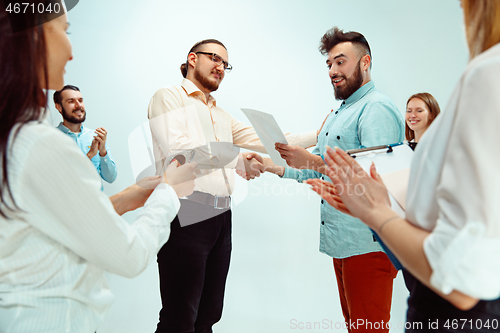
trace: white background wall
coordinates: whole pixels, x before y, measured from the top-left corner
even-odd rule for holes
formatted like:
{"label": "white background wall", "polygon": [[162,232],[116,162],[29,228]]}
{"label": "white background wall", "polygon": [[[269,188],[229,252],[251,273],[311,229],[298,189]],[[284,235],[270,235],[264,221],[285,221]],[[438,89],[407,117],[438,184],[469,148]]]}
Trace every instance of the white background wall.
{"label": "white background wall", "polygon": [[[461,11],[457,0],[328,0],[182,1],[178,0],[108,1],[85,0],[79,3],[69,14],[74,60],[67,65],[66,83],[79,86],[85,99],[88,116],[85,125],[94,128],[103,125],[108,131],[108,143],[119,169],[118,177],[114,184],[105,184],[105,193],[112,195],[134,182],[127,141],[132,131],[145,121],[147,106],[152,95],[160,87],[181,82],[180,66],[192,45],[201,39],[214,38],[221,40],[229,50],[229,62],[235,67],[214,95],[219,105],[239,119],[248,123],[239,108],[252,108],[272,113],[284,131],[297,132],[318,128],[329,111],[337,106],[323,56],[318,52],[319,40],[326,31],[334,26],[363,33],[371,45],[373,60],[372,76],[378,89],[390,96],[403,114],[406,100],[413,93],[427,91],[435,96],[443,109],[468,60]],[[344,331],[328,328],[300,330],[292,322],[334,322],[343,322],[331,258],[319,253],[319,198],[305,186],[290,180],[280,180],[271,174],[249,183],[238,179],[233,210],[233,254],[227,285],[223,318],[214,328],[218,333],[261,333]],[[154,332],[160,307],[157,269],[154,264],[133,280],[110,275],[108,281],[117,299],[98,333]],[[391,324],[404,323],[407,293],[400,275],[395,282]],[[61,119],[52,106],[52,122],[56,125]],[[137,214],[129,213],[124,217],[131,223]],[[395,327],[391,332],[403,332]]]}

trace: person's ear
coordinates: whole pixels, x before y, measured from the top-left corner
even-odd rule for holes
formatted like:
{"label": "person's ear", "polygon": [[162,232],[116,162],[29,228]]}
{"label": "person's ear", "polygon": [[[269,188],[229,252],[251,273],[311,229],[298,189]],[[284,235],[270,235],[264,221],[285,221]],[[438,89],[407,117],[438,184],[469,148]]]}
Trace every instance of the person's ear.
{"label": "person's ear", "polygon": [[190,53],[187,58],[188,67],[190,64],[193,68],[195,66],[197,59],[198,58],[196,54],[194,53]]}
{"label": "person's ear", "polygon": [[60,113],[62,114],[62,108],[61,104],[57,103],[55,103],[55,106],[56,108],[59,112]]}
{"label": "person's ear", "polygon": [[361,66],[363,67],[361,68],[363,72],[367,72],[370,67],[371,62],[371,58],[370,55],[367,54],[362,57]]}

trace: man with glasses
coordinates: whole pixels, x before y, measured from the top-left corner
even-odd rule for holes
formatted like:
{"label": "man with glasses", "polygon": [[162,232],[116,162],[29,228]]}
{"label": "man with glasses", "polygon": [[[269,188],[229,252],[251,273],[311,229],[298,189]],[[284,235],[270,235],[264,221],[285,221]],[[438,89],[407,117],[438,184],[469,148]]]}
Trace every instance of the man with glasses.
{"label": "man with glasses", "polygon": [[[231,220],[230,195],[234,188],[234,173],[230,169],[235,168],[239,174],[248,180],[259,176],[263,171],[262,158],[258,154],[251,160],[231,148],[234,146],[266,153],[265,149],[253,129],[245,125],[217,106],[211,93],[217,90],[226,73],[232,69],[225,46],[217,40],[209,39],[195,44],[188,53],[187,60],[180,68],[184,79],[180,87],[169,87],[158,90],[152,98],[148,110],[157,170],[168,162],[172,153],[181,150],[195,150],[194,158],[201,169],[195,182],[195,192],[180,203],[181,207],[177,217],[172,223],[170,238],[158,254],[158,260],[162,306],[156,332],[212,332],[212,326],[221,319],[226,278],[229,268],[231,248]],[[317,131],[287,136],[288,142],[307,147],[315,144]]]}

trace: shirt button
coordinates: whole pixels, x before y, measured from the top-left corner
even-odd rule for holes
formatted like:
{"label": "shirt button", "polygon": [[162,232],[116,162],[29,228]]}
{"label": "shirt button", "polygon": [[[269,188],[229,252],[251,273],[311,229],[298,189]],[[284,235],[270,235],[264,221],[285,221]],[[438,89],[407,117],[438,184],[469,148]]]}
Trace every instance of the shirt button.
{"label": "shirt button", "polygon": [[335,114],[338,114],[338,111],[336,111]]}
{"label": "shirt button", "polygon": [[324,202],[323,198],[321,201],[321,204],[325,203]]}
{"label": "shirt button", "polygon": [[328,136],[328,132],[326,132],[326,136]]}
{"label": "shirt button", "polygon": [[321,180],[324,180],[324,176],[321,176]]}
{"label": "shirt button", "polygon": [[324,225],[324,221],[322,221],[321,224]]}
{"label": "shirt button", "polygon": [[340,136],[337,136],[337,140],[340,140]]}

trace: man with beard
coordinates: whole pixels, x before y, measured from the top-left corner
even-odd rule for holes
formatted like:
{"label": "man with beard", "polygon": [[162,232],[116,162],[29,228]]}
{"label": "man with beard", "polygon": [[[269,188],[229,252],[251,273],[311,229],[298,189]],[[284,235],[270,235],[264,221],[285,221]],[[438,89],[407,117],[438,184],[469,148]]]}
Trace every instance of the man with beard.
{"label": "man with beard", "polygon": [[[171,86],[158,90],[151,99],[148,110],[157,170],[161,170],[164,164],[169,162],[166,158],[176,150],[195,150],[194,158],[201,169],[195,182],[195,192],[182,201],[178,217],[172,222],[170,238],[158,254],[158,260],[162,306],[156,332],[192,332],[201,333],[212,332],[212,326],[221,319],[226,278],[228,273],[231,249],[231,220],[230,195],[234,188],[234,168],[248,180],[259,176],[263,169],[262,158],[258,155],[250,159],[232,150],[233,145],[266,153],[265,149],[253,129],[244,125],[219,107],[211,93],[217,90],[224,77],[232,68],[228,61],[228,52],[219,40],[209,39],[196,43],[188,53],[186,62],[180,66],[184,79],[180,87]],[[288,141],[306,147],[315,145],[317,130],[306,133],[286,136]]]}
{"label": "man with beard", "polygon": [[102,179],[110,183],[114,182],[117,176],[117,168],[109,152],[106,141],[107,139],[107,133],[105,129],[100,127],[94,131],[82,125],[86,118],[86,113],[83,98],[78,87],[70,85],[66,85],[60,91],[56,91],[53,96],[56,109],[60,112],[64,120],[56,127],[68,135],[73,138],[79,147],[87,156],[91,160]]}
{"label": "man with beard", "polygon": [[[402,142],[404,138],[404,124],[402,116],[389,98],[376,90],[371,78],[371,53],[368,43],[362,34],[355,32],[344,32],[335,27],[321,37],[320,52],[328,57],[326,61],[336,100],[342,100],[342,104],[336,111],[329,114],[322,127],[318,137],[318,142],[312,153],[298,146],[275,144],[281,155],[293,169],[274,166],[266,159],[266,169],[283,177],[295,179],[300,182],[310,178],[329,178],[325,175],[326,167],[322,158],[326,153],[326,146],[333,147],[337,146],[344,150],[390,144]],[[387,323],[390,318],[393,280],[397,272],[368,228],[359,220],[338,211],[322,200],[321,204],[320,251],[332,257],[343,312],[349,332],[362,331],[372,331],[369,326],[348,325],[362,320],[366,323]],[[388,332],[388,328],[384,325],[378,332]]]}

